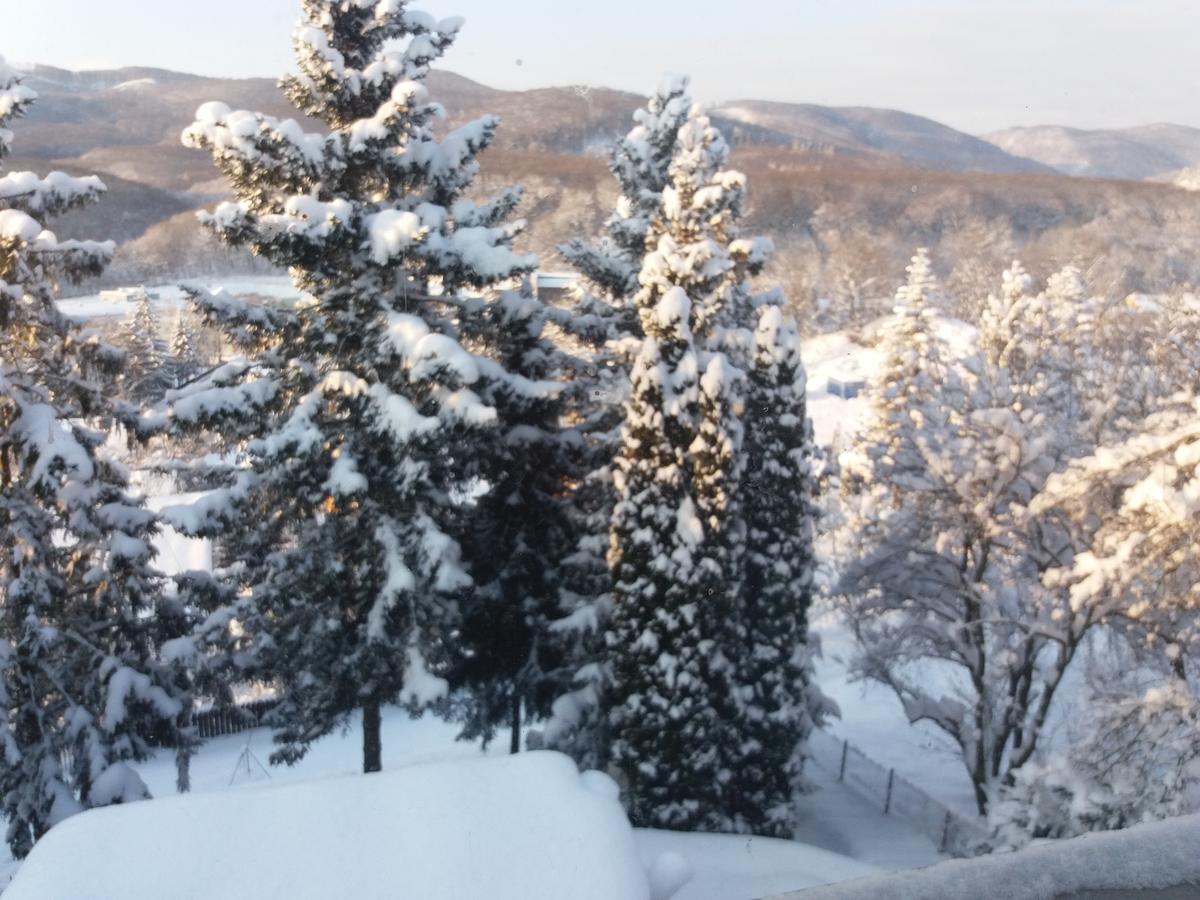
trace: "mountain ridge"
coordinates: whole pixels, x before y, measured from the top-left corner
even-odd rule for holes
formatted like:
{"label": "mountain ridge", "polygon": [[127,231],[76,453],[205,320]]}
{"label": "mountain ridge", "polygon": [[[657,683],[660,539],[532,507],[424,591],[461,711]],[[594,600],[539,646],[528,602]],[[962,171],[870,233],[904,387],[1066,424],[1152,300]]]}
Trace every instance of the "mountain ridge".
{"label": "mountain ridge", "polygon": [[1084,129],[1058,125],[1022,126],[989,133],[983,136],[990,142],[1012,154],[1036,160],[1068,175],[1137,180],[1156,178],[1200,164],[1200,129],[1172,123],[1153,123],[1117,129]]}
{"label": "mountain ridge", "polygon": [[[34,106],[27,120],[24,153],[38,158],[73,159],[104,148],[157,146],[174,158],[179,136],[199,104],[212,99],[274,115],[297,118],[273,80],[265,78],[218,78],[159,68],[138,66],[78,71],[38,65],[27,70],[27,83],[42,95],[42,102]],[[784,146],[817,154],[847,156],[866,163],[907,164],[927,168],[991,171],[1048,171],[1044,166],[1016,158],[974,137],[927,118],[895,110],[747,101],[713,106],[710,114],[732,144]],[[503,123],[497,143],[512,149],[587,154],[601,153],[632,126],[632,113],[645,102],[645,96],[604,87],[554,86],[522,90],[497,89],[448,70],[433,70],[428,78],[431,94],[446,108],[450,125],[487,113],[499,115]],[[738,106],[789,110],[778,128],[738,113]],[[98,164],[108,163],[101,152]]]}

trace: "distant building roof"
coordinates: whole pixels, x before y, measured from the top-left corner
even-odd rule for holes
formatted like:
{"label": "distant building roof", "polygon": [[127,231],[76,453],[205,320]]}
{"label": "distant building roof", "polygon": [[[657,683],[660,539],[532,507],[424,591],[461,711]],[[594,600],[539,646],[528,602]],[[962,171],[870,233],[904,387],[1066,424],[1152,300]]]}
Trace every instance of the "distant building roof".
{"label": "distant building roof", "polygon": [[570,272],[539,272],[534,275],[535,286],[539,289],[564,289],[570,287],[576,283],[580,277],[578,273]]}

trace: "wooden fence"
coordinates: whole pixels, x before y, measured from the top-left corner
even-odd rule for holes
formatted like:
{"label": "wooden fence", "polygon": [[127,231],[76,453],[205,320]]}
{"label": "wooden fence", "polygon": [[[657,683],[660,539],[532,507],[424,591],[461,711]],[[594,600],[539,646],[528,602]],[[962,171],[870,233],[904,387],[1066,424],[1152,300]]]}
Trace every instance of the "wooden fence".
{"label": "wooden fence", "polygon": [[239,733],[262,726],[264,718],[279,703],[274,698],[268,698],[232,707],[206,710],[193,715],[193,722],[197,730],[197,736],[206,739]]}

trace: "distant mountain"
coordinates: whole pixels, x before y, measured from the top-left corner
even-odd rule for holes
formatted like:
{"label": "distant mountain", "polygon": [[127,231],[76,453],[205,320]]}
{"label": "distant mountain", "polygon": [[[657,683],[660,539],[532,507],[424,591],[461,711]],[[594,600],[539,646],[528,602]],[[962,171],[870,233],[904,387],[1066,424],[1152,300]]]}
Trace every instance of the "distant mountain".
{"label": "distant mountain", "polygon": [[990,143],[926,118],[894,110],[859,107],[836,108],[813,105],[748,100],[725,104],[714,110],[717,115],[788,136],[798,145],[816,150],[879,155],[927,168],[956,171],[1019,172],[1049,172],[1049,166],[1007,152]]}
{"label": "distant mountain", "polygon": [[[106,171],[100,174],[108,190],[102,203],[85,206],[54,218],[50,228],[61,238],[94,238],[98,235],[120,243],[137,238],[157,224],[176,215],[195,209],[197,204],[190,198]],[[5,161],[5,171],[35,170],[43,174],[49,170],[44,161],[27,157],[14,157]],[[69,163],[53,166],[74,175],[95,174],[94,167]]]}
{"label": "distant mountain", "polygon": [[1035,160],[1069,175],[1141,180],[1161,176],[1200,164],[1200,129],[1171,124],[1156,124],[1125,129],[1085,130],[1054,126],[1041,126],[1012,128],[985,135],[986,139],[1009,153]]}
{"label": "distant mountain", "polygon": [[[253,109],[284,117],[295,114],[271,79],[218,79],[149,68],[78,72],[39,66],[28,73],[27,83],[42,95],[20,131],[21,151],[26,156],[71,161],[166,189],[204,195],[216,192],[211,167],[202,155],[181,148],[178,138],[201,103],[217,98],[233,107]],[[908,164],[925,168],[1000,172],[1045,171],[1038,163],[1018,159],[988,143],[925,118],[891,110],[830,108],[749,100],[715,108],[713,118],[735,145],[782,146],[827,156],[847,156],[867,163]],[[446,108],[450,125],[490,112],[503,119],[497,146],[508,149],[571,154],[600,154],[630,128],[632,114],[646,99],[634,93],[582,86],[515,91],[496,90],[450,72],[433,71],[428,80],[431,93]]]}
{"label": "distant mountain", "polygon": [[[750,183],[747,230],[772,236],[779,249],[776,274],[801,305],[832,297],[859,313],[869,300],[885,310],[914,246],[930,247],[950,294],[976,302],[993,290],[999,270],[1019,256],[1039,278],[1068,263],[1085,268],[1104,291],[1149,292],[1180,284],[1200,285],[1200,195],[1161,184],[1081,180],[1054,173],[1047,159],[1021,157],[1030,150],[1002,148],[921,117],[889,110],[827,107],[750,100],[716,106],[710,114],[734,147],[733,165],[747,174]],[[82,288],[262,271],[263,261],[240,249],[227,248],[198,226],[192,212],[228,196],[228,187],[206,154],[181,147],[180,135],[202,103],[213,100],[286,118],[296,113],[271,79],[218,79],[142,67],[81,73],[38,66],[25,79],[41,96],[16,130],[14,165],[24,169],[98,173],[111,188],[105,201],[54,222],[61,237],[110,237],[120,242],[115,261],[101,282]],[[556,249],[565,239],[596,234],[617,196],[602,154],[628,127],[644,96],[583,86],[522,91],[497,90],[452,73],[433,72],[429,92],[447,109],[445,128],[491,112],[503,119],[496,146],[482,160],[480,194],[518,182],[527,189],[519,212],[529,224],[520,245],[539,254],[548,269],[562,265]],[[1166,126],[1127,132],[1159,156],[1132,177],[1187,168],[1196,131]]]}

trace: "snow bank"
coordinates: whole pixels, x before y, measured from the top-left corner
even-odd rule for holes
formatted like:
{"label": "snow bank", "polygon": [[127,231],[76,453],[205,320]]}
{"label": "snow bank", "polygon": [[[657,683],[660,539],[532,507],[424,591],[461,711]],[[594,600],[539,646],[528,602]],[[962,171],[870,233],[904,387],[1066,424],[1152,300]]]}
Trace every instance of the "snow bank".
{"label": "snow bank", "polygon": [[1088,896],[1093,892],[1108,892],[1112,897],[1167,896],[1155,893],[1181,887],[1183,891],[1169,896],[1191,896],[1200,880],[1200,816],[1191,816],[1140,826],[1123,831],[1094,834],[1017,851],[968,860],[955,860],[910,872],[867,878],[834,886],[804,890],[781,896],[778,900],[926,900],[930,898],[996,897],[1002,893],[1006,900],[1047,900]]}
{"label": "snow bank", "polygon": [[247,790],[177,796],[90,811],[67,820],[38,843],[5,893],[5,900],[199,900],[203,898],[242,900],[418,897],[427,900],[486,897],[490,900],[650,900],[650,884],[612,781],[600,773],[579,774],[568,757],[540,751],[502,758],[421,765],[368,776],[361,775]]}

